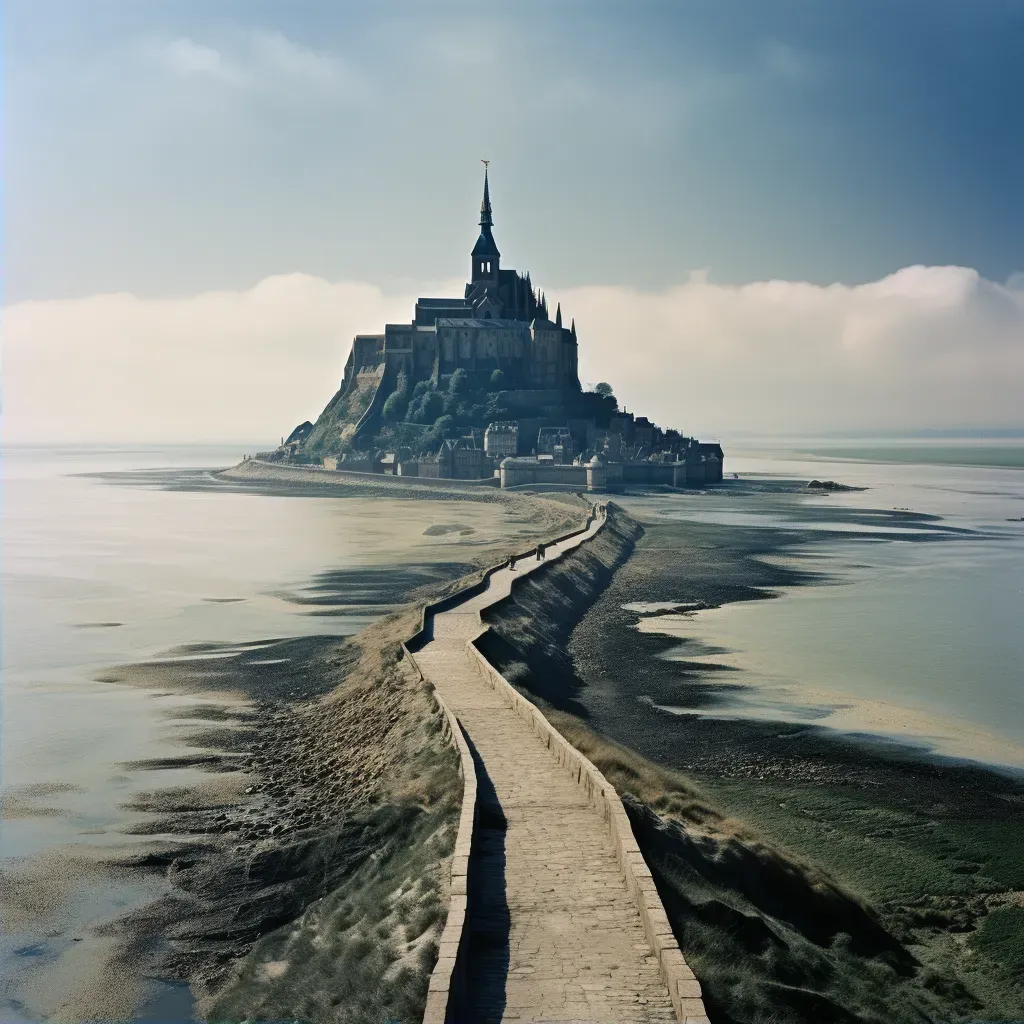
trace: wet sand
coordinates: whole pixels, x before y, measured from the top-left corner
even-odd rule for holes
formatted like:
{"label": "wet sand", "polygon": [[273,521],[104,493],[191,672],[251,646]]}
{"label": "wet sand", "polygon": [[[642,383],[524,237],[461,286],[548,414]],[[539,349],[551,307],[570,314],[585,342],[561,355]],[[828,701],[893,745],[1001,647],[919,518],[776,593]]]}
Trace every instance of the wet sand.
{"label": "wet sand", "polygon": [[[338,511],[367,543],[363,564],[325,571],[280,598],[323,626],[309,635],[181,644],[154,657],[97,671],[97,681],[151,695],[178,695],[164,712],[167,742],[158,754],[112,766],[117,777],[161,779],[152,791],[129,785],[120,831],[105,825],[90,845],[62,843],[4,866],[0,918],[13,955],[35,965],[7,995],[9,1012],[26,1020],[184,1019],[218,1005],[226,1018],[258,1009],[275,1018],[298,1014],[304,988],[332,999],[337,986],[299,982],[299,960],[322,973],[345,969],[371,996],[392,962],[348,962],[366,940],[358,920],[405,940],[369,936],[380,955],[398,956],[400,982],[375,996],[403,1020],[421,997],[445,903],[443,866],[460,789],[433,702],[418,684],[409,684],[396,657],[396,641],[417,629],[416,604],[445,592],[464,575],[579,522],[584,505],[572,496],[549,500],[487,492],[482,501],[453,487],[397,491],[353,486],[335,494],[274,481],[225,482],[209,471],[103,473],[102,481],[116,486],[339,498]],[[4,791],[4,819],[67,829],[70,798],[86,793],[70,781]],[[349,914],[361,891],[377,895],[360,919],[337,926],[338,943],[317,958],[276,949],[273,971],[259,967],[287,921],[296,935],[315,934],[317,913]],[[244,607],[247,597],[214,594],[202,599],[215,608]],[[345,640],[338,627],[361,618],[370,624],[358,639]],[[393,881],[372,866],[380,861],[405,874]],[[406,875],[419,880],[412,890],[402,888]]]}
{"label": "wet sand", "polygon": [[[795,529],[751,529],[707,523],[648,521],[634,552],[573,631],[568,645],[576,678],[549,700],[600,734],[689,779],[722,814],[732,816],[798,861],[813,864],[867,905],[919,961],[918,975],[927,981],[928,972],[950,979],[944,1013],[962,1012],[992,1018],[1024,1014],[1024,1001],[1014,953],[993,954],[987,928],[1017,937],[1006,942],[1024,944],[1024,916],[1016,910],[1024,890],[1024,779],[1020,774],[938,754],[926,744],[885,736],[898,731],[903,709],[859,708],[848,712],[858,727],[848,732],[803,721],[732,715],[738,693],[755,684],[696,649],[663,630],[643,630],[645,616],[675,611],[679,616],[732,602],[770,600],[783,588],[829,584],[827,573],[811,559],[792,560],[787,553],[829,543],[829,534]],[[941,543],[928,518],[897,510],[886,514],[893,525],[929,527],[918,543]],[[998,761],[1001,749],[979,738],[977,750]],[[711,1001],[724,1011],[732,997],[720,988]],[[875,736],[863,727],[877,715]]]}

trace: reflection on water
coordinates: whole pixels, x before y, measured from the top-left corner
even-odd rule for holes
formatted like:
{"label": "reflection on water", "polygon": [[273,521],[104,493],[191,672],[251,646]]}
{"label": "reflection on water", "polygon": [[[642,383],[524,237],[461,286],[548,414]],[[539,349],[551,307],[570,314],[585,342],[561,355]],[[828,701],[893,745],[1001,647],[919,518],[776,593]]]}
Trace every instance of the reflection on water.
{"label": "reflection on water", "polygon": [[[1024,768],[1024,536],[1022,525],[1009,521],[1024,509],[1024,474],[1018,470],[928,465],[876,465],[801,461],[791,451],[733,456],[727,468],[742,478],[730,491],[673,499],[625,499],[639,515],[750,527],[829,532],[826,542],[785,556],[840,585],[796,587],[776,600],[736,603],[713,609],[684,609],[667,594],[663,603],[629,609],[642,616],[636,628],[673,637],[680,642],[663,657],[732,671],[715,673],[721,703],[699,713],[820,724],[846,732],[895,737],[944,753]],[[741,493],[744,474],[833,479],[871,489],[827,494]],[[936,517],[903,526],[886,520],[908,508]]]}
{"label": "reflection on water", "polygon": [[[92,866],[98,854],[159,839],[123,834],[147,816],[124,807],[141,793],[208,779],[195,767],[172,767],[183,754],[183,724],[202,722],[221,705],[217,728],[232,728],[231,707],[245,708],[229,692],[203,698],[113,682],[150,682],[162,663],[191,662],[214,683],[230,669],[233,658],[268,667],[287,664],[286,644],[270,645],[266,638],[347,635],[360,629],[419,585],[455,574],[485,544],[507,533],[504,509],[490,502],[459,506],[460,532],[423,530],[452,521],[451,503],[356,498],[267,496],[214,490],[162,489],[179,472],[192,483],[210,475],[196,466],[222,467],[239,461],[242,450],[16,450],[4,454],[3,757],[0,863],[4,938],[0,943],[0,1019],[42,1019],[62,978],[78,978],[91,952],[112,941],[93,937],[90,928],[163,891],[163,879],[113,879]],[[163,986],[152,1019],[186,1018],[187,988]],[[132,470],[146,470],[147,486],[130,486],[110,475]]]}

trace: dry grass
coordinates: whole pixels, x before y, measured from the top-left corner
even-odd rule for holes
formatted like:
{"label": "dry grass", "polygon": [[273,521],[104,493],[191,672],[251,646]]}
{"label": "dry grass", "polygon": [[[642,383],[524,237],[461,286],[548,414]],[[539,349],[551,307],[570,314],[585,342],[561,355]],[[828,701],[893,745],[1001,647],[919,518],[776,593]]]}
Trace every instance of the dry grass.
{"label": "dry grass", "polygon": [[732,834],[742,827],[739,822],[723,818],[712,806],[708,798],[685,776],[657,765],[624,746],[600,736],[573,715],[550,708],[545,710],[546,717],[571,744],[593,762],[620,794],[629,794],[661,815],[704,826],[713,826],[720,831]]}
{"label": "dry grass", "polygon": [[[214,1021],[269,1019],[378,1024],[419,1020],[448,907],[448,873],[463,790],[457,755],[442,734],[443,721],[429,688],[402,658],[401,641],[421,628],[423,602],[443,597],[481,578],[483,566],[465,578],[414,590],[411,603],[371,624],[355,637],[317,652],[302,671],[338,683],[315,699],[276,708],[265,746],[256,758],[257,792],[276,802],[275,822],[290,822],[291,845],[277,834],[257,836],[226,873],[242,865],[246,877],[209,919],[207,933],[230,925],[231,914],[252,914],[252,905],[279,907],[281,886],[289,887],[287,922],[257,927],[245,955],[226,970],[207,975],[200,1007]],[[514,505],[520,516],[568,530],[581,519],[581,503],[543,502],[519,496]],[[224,887],[226,865],[210,863],[203,870],[211,888]],[[488,549],[483,561],[492,564],[506,553],[502,547]],[[510,554],[523,546],[514,537],[505,546]]]}

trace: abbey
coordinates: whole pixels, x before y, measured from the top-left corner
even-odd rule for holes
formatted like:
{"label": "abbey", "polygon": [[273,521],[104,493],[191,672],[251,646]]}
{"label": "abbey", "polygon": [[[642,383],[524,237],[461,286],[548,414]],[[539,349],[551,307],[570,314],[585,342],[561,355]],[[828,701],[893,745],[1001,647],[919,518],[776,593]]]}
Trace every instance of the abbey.
{"label": "abbey", "polygon": [[502,486],[545,485],[615,490],[622,486],[697,486],[721,481],[723,454],[718,443],[705,444],[621,409],[608,384],[584,392],[578,377],[576,322],[563,326],[560,306],[551,321],[545,296],[534,288],[529,275],[503,268],[494,236],[489,177],[485,168],[478,236],[470,254],[470,278],[461,297],[418,298],[411,322],[386,325],[382,334],[356,335],[346,361],[341,386],[315,423],[301,423],[275,453],[263,453],[267,458],[314,462],[332,470],[501,482]]}
{"label": "abbey", "polygon": [[386,324],[383,334],[357,335],[344,369],[342,391],[355,387],[359,373],[380,368],[389,376],[404,372],[411,384],[427,379],[435,385],[460,367],[475,378],[501,370],[508,388],[544,391],[578,391],[576,326],[563,327],[560,307],[551,321],[544,296],[534,289],[529,275],[501,267],[501,255],[494,238],[488,174],[485,169],[478,238],[471,252],[471,276],[462,298],[419,298],[410,324]]}

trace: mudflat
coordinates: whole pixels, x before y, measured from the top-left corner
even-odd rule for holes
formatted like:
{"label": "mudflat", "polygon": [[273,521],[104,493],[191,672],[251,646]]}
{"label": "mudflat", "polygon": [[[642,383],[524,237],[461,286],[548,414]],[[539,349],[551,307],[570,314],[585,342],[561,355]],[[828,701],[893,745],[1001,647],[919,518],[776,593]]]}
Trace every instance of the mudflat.
{"label": "mudflat", "polygon": [[[17,1015],[58,1020],[190,1017],[200,1014],[324,1017],[340,999],[357,1014],[371,1005],[412,1020],[423,998],[447,901],[445,870],[462,790],[432,696],[404,671],[397,644],[418,627],[417,606],[510,554],[579,524],[587,507],[572,495],[551,499],[449,488],[308,488],[293,479],[231,480],[208,470],[156,470],[95,473],[67,484],[118,512],[124,487],[136,489],[139,506],[175,519],[166,535],[221,548],[210,553],[228,571],[189,574],[191,551],[174,552],[174,580],[152,577],[154,600],[184,591],[182,616],[175,604],[121,608],[95,634],[147,627],[138,652],[125,642],[126,660],[83,666],[78,696],[132,687],[132,701],[151,694],[160,747],[112,764],[82,735],[90,761],[89,778],[5,788],[4,819],[55,838],[42,852],[4,862],[0,919],[26,966],[8,992]],[[88,829],[68,803],[86,804],[100,785],[107,800],[120,801],[120,817]],[[92,919],[82,900],[95,892],[104,902]],[[207,535],[227,527],[232,533],[218,541]],[[233,570],[259,559],[258,571]]]}
{"label": "mudflat", "polygon": [[[813,559],[787,560],[786,552],[828,544],[827,533],[647,520],[631,554],[580,621],[566,643],[573,669],[561,690],[543,695],[584,729],[580,743],[593,733],[640,755],[643,764],[670,771],[681,789],[697,793],[699,803],[753,838],[797,876],[809,865],[868,911],[894,945],[861,943],[852,924],[816,932],[807,909],[814,886],[790,890],[790,915],[764,892],[753,893],[741,875],[757,878],[756,859],[741,855],[726,842],[716,843],[718,868],[672,833],[671,822],[639,813],[634,825],[651,857],[662,860],[666,887],[675,889],[681,942],[708,995],[708,1006],[739,1020],[761,1020],[771,1009],[781,1019],[843,1019],[841,1007],[859,1019],[911,1020],[924,1009],[944,1015],[1002,1018],[1024,1015],[1024,782],[1019,775],[940,755],[920,746],[803,723],[730,715],[734,700],[750,683],[694,645],[642,627],[645,614],[679,614],[732,602],[770,599],[781,588],[829,582]],[[929,518],[894,510],[872,522],[904,531],[918,523],[929,526],[920,543],[942,542]],[[792,988],[816,990],[817,996],[792,992]]]}

